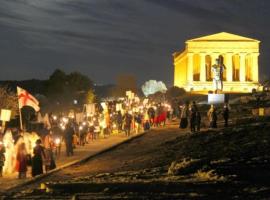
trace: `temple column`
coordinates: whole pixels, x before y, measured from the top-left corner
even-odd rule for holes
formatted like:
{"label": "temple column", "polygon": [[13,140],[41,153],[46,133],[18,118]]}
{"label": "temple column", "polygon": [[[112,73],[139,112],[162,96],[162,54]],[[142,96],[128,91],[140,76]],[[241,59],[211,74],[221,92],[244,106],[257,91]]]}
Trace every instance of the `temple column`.
{"label": "temple column", "polygon": [[245,82],[246,80],[246,70],[245,59],[246,53],[241,53],[239,54],[240,56],[240,70],[239,74],[240,78],[240,82]]}
{"label": "temple column", "polygon": [[193,82],[193,53],[187,53],[187,59],[188,57],[187,63],[188,61],[187,68],[187,80],[189,83]]}
{"label": "temple column", "polygon": [[253,53],[252,56],[252,80],[253,82],[257,82],[259,81],[258,74],[258,59],[259,53]]}
{"label": "temple column", "polygon": [[232,82],[233,78],[232,80],[233,75],[232,66],[232,53],[226,53],[225,63],[226,71],[226,81],[231,82]]}
{"label": "temple column", "polygon": [[205,82],[206,80],[206,72],[205,59],[205,55],[204,53],[200,53],[200,80],[201,82]]}

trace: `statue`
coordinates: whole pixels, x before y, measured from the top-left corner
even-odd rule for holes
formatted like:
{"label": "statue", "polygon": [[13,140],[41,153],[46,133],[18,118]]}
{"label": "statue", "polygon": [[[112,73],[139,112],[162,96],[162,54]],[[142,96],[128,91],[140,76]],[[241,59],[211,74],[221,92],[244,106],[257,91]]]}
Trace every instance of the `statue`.
{"label": "statue", "polygon": [[216,59],[216,63],[211,67],[211,69],[213,73],[213,85],[215,89],[215,93],[216,95],[219,90],[222,91],[223,89],[223,73],[224,69],[226,69],[223,63],[222,57],[220,55],[218,59]]}

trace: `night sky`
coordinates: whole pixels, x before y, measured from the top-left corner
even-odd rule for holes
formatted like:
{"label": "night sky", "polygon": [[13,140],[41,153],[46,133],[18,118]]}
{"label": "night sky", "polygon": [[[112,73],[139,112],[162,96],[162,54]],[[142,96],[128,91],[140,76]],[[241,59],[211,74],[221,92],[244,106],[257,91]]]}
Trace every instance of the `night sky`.
{"label": "night sky", "polygon": [[270,0],[264,0],[0,0],[0,65],[1,69],[0,80],[15,79],[19,80],[30,79],[47,79],[55,69],[59,68],[67,72],[78,71],[87,75],[98,84],[104,84],[113,83],[117,74],[134,74],[137,78],[139,84],[150,79],[161,80],[170,85],[173,83],[173,71],[172,52],[184,50],[184,42],[188,39],[224,31],[260,40],[261,44],[259,61],[260,67],[260,79],[270,78]]}

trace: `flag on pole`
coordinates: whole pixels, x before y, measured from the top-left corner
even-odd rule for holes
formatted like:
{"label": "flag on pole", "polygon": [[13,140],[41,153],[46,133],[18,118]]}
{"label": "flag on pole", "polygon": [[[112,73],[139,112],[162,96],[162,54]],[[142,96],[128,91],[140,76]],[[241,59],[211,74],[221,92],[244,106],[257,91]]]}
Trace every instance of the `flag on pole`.
{"label": "flag on pole", "polygon": [[19,104],[19,109],[20,109],[25,106],[29,106],[32,107],[37,113],[40,110],[39,103],[37,99],[25,90],[19,87],[17,87],[17,92]]}

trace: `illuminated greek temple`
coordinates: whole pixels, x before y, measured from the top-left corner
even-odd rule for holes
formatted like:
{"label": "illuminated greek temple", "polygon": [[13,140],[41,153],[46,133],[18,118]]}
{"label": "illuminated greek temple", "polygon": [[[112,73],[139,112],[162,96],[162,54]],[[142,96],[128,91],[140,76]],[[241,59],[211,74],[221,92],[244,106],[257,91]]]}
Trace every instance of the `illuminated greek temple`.
{"label": "illuminated greek temple", "polygon": [[182,52],[176,52],[173,54],[174,58],[174,85],[183,88],[187,91],[202,93],[205,93],[209,91],[213,91],[211,66],[215,63],[215,61],[219,56],[222,60],[226,68],[223,73],[223,85],[224,83],[223,92],[242,92],[247,93],[253,90],[260,90],[261,88],[258,81],[258,67],[259,45],[260,41],[253,39],[244,37],[237,35],[224,32],[215,34],[193,39],[186,41],[186,49]]}

